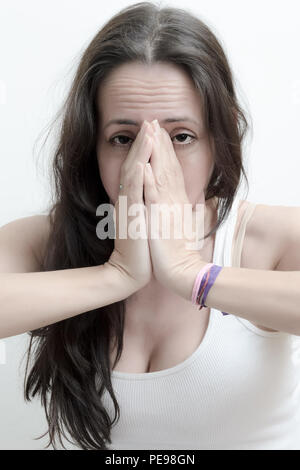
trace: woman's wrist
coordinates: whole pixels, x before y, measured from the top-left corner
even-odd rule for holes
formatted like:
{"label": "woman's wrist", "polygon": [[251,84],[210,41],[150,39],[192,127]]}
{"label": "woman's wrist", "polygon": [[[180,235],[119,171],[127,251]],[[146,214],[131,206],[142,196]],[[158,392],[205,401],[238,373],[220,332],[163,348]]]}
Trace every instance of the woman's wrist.
{"label": "woman's wrist", "polygon": [[132,278],[129,274],[118,265],[116,265],[109,259],[103,266],[105,270],[107,279],[109,279],[109,284],[116,299],[114,302],[122,300],[128,297],[140,289],[141,289],[142,285],[139,285],[137,281]]}
{"label": "woman's wrist", "polygon": [[185,299],[191,301],[192,297],[193,288],[198,274],[201,269],[209,263],[204,260],[196,252],[195,256],[189,258],[188,263],[175,275],[167,280],[167,287],[169,288]]}

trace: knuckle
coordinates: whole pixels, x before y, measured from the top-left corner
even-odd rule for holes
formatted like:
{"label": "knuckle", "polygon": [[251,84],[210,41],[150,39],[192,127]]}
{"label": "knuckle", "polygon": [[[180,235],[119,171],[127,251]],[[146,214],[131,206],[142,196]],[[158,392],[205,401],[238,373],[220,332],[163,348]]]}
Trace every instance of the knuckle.
{"label": "knuckle", "polygon": [[137,178],[137,176],[141,174],[141,165],[138,161],[132,168],[132,165],[129,165],[124,162],[121,167],[120,174],[122,181],[131,181]]}
{"label": "knuckle", "polygon": [[157,185],[159,188],[163,188],[165,186],[166,182],[166,176],[163,174],[159,174],[156,181]]}

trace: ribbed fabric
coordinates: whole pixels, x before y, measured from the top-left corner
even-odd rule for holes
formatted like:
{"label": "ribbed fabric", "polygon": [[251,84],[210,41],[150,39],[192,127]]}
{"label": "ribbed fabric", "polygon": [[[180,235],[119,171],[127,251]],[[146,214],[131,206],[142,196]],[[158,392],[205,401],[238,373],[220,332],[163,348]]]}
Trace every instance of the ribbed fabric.
{"label": "ribbed fabric", "polygon": [[[174,367],[150,373],[125,373],[117,371],[112,371],[112,383],[120,409],[120,419],[112,428],[111,434],[112,442],[110,449],[192,449],[196,450],[225,449],[241,450],[295,449],[300,450],[300,419],[299,364],[292,360],[294,336],[283,332],[267,332],[256,327],[246,320],[233,315],[223,316],[221,311],[212,308],[206,333],[199,346],[189,358]],[[217,265],[231,266],[231,248],[237,216],[238,199],[233,204],[229,217],[216,233],[213,261]],[[103,402],[112,419],[114,415],[112,400],[106,390],[103,396]],[[244,214],[240,227],[242,232],[254,209],[253,205]],[[244,234],[236,240],[235,253],[240,253]],[[235,258],[240,261],[240,255]]]}

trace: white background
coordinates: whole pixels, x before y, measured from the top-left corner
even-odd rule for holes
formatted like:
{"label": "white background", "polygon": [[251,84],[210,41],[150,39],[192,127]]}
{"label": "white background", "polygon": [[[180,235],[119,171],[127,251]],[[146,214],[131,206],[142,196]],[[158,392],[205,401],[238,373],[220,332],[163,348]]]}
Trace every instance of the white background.
{"label": "white background", "polygon": [[[0,0],[0,193],[1,197],[0,226],[14,219],[47,212],[50,190],[48,168],[51,139],[41,151],[41,145],[46,136],[45,130],[62,103],[76,69],[80,55],[103,24],[122,8],[135,2],[90,0]],[[160,2],[161,6],[175,6],[187,9],[201,18],[212,28],[222,43],[232,68],[241,104],[252,117],[252,130],[245,145],[245,161],[250,187],[247,199],[254,202],[276,205],[300,206],[299,176],[300,162],[299,146],[300,80],[299,46],[300,42],[300,4],[298,0],[226,0],[185,0],[184,5],[179,1]],[[2,340],[0,348],[0,449],[41,449],[47,442],[46,438],[35,441],[34,438],[47,430],[43,411],[37,400],[31,404],[25,404],[22,393],[25,360],[20,363],[28,342],[28,335],[19,335]]]}

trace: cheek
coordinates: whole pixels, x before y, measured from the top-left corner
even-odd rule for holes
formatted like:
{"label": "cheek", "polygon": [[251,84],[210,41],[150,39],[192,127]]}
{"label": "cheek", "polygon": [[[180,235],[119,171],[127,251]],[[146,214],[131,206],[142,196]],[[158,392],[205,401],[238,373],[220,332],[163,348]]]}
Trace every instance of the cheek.
{"label": "cheek", "polygon": [[97,154],[99,173],[101,180],[106,191],[109,197],[113,204],[115,204],[119,193],[120,175],[120,171],[123,160],[119,158],[115,158],[107,154],[103,157],[103,152]]}
{"label": "cheek", "polygon": [[202,151],[198,147],[198,150],[193,150],[187,155],[180,157],[179,155],[179,159],[182,168],[185,184],[186,193],[190,201],[193,205],[204,200],[204,192],[209,180],[213,163],[211,152],[207,151]]}

